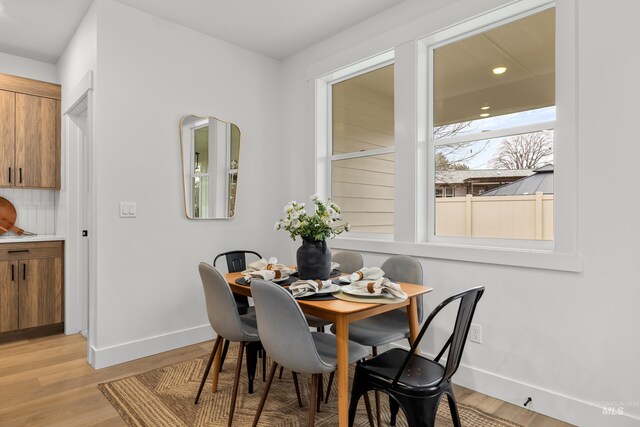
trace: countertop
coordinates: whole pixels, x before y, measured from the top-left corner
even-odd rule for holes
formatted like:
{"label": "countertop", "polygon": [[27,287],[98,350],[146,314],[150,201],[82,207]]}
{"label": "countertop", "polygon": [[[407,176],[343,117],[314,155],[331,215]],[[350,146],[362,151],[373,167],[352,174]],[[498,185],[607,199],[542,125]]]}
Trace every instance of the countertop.
{"label": "countertop", "polygon": [[65,237],[61,235],[46,235],[26,236],[8,235],[4,234],[0,236],[0,244],[5,243],[27,243],[31,242],[52,241],[64,241]]}

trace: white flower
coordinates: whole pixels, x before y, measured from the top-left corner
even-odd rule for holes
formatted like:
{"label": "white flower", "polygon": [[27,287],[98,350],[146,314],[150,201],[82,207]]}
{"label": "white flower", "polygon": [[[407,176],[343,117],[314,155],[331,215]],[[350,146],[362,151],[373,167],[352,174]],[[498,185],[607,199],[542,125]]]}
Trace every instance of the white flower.
{"label": "white flower", "polygon": [[346,232],[350,231],[351,227],[351,224],[350,223],[346,223],[345,226],[345,231],[348,231]]}
{"label": "white flower", "polygon": [[298,229],[301,225],[301,224],[300,220],[296,219],[294,219],[291,223],[291,228],[296,229]]}
{"label": "white flower", "polygon": [[319,199],[319,198],[318,194],[315,194],[311,196],[311,200],[315,202],[315,201]]}
{"label": "white flower", "polygon": [[284,218],[282,221],[283,225],[286,226],[287,226],[291,224],[291,220],[288,218]]}
{"label": "white flower", "polygon": [[281,228],[281,224],[279,220],[278,222],[276,222],[274,226],[274,230],[276,230],[276,231],[280,229]]}
{"label": "white flower", "polygon": [[286,205],[284,209],[284,213],[288,213],[293,210],[293,206],[291,202],[290,204]]}
{"label": "white flower", "polygon": [[301,203],[297,205],[297,209],[300,210],[304,209],[305,205],[305,203]]}
{"label": "white flower", "polygon": [[300,214],[300,211],[298,210],[294,210],[289,214],[289,218],[293,220],[299,218]]}

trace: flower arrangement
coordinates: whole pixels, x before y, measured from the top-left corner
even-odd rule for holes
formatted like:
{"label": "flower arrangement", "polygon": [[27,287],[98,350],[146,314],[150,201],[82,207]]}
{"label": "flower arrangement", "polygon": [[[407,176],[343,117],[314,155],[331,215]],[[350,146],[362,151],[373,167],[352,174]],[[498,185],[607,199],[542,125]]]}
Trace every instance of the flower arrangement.
{"label": "flower arrangement", "polygon": [[350,231],[350,223],[346,223],[339,225],[336,224],[343,219],[340,208],[329,199],[324,204],[317,195],[313,195],[311,199],[314,203],[314,207],[315,211],[313,215],[309,215],[305,209],[305,203],[299,203],[292,201],[287,204],[284,209],[285,216],[275,223],[275,230],[283,229],[289,232],[290,236],[294,241],[298,235],[305,240],[312,240],[319,241],[334,237],[342,233]]}

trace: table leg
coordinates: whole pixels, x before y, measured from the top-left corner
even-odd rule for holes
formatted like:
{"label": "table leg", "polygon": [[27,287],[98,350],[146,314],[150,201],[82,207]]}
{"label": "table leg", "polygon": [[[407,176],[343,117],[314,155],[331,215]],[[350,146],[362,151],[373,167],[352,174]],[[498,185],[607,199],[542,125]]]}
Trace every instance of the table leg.
{"label": "table leg", "polygon": [[220,367],[223,345],[219,345],[215,354],[213,363],[212,382],[212,393],[216,393],[217,391]]}
{"label": "table leg", "polygon": [[337,377],[338,399],[338,407],[339,427],[346,427],[348,424],[348,408],[349,404],[348,381],[348,371],[349,367],[348,362],[348,346],[349,326],[347,316],[338,316],[336,320],[337,354]]}
{"label": "table leg", "polygon": [[418,298],[414,297],[410,299],[409,305],[407,309],[409,329],[410,333],[410,338],[409,338],[411,345],[417,337],[419,333],[419,326],[417,306],[417,299]]}

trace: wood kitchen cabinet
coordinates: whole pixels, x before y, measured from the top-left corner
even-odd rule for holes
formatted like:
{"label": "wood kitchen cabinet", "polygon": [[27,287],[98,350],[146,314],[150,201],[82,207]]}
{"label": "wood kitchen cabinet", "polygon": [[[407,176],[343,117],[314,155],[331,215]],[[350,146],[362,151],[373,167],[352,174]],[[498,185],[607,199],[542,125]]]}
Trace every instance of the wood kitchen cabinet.
{"label": "wood kitchen cabinet", "polygon": [[0,186],[7,187],[38,188],[60,188],[60,162],[61,158],[60,131],[61,126],[60,85],[32,80],[0,73]]}
{"label": "wood kitchen cabinet", "polygon": [[43,335],[63,331],[64,312],[63,305],[63,242],[35,242],[31,243],[0,244],[0,342],[12,339]]}

